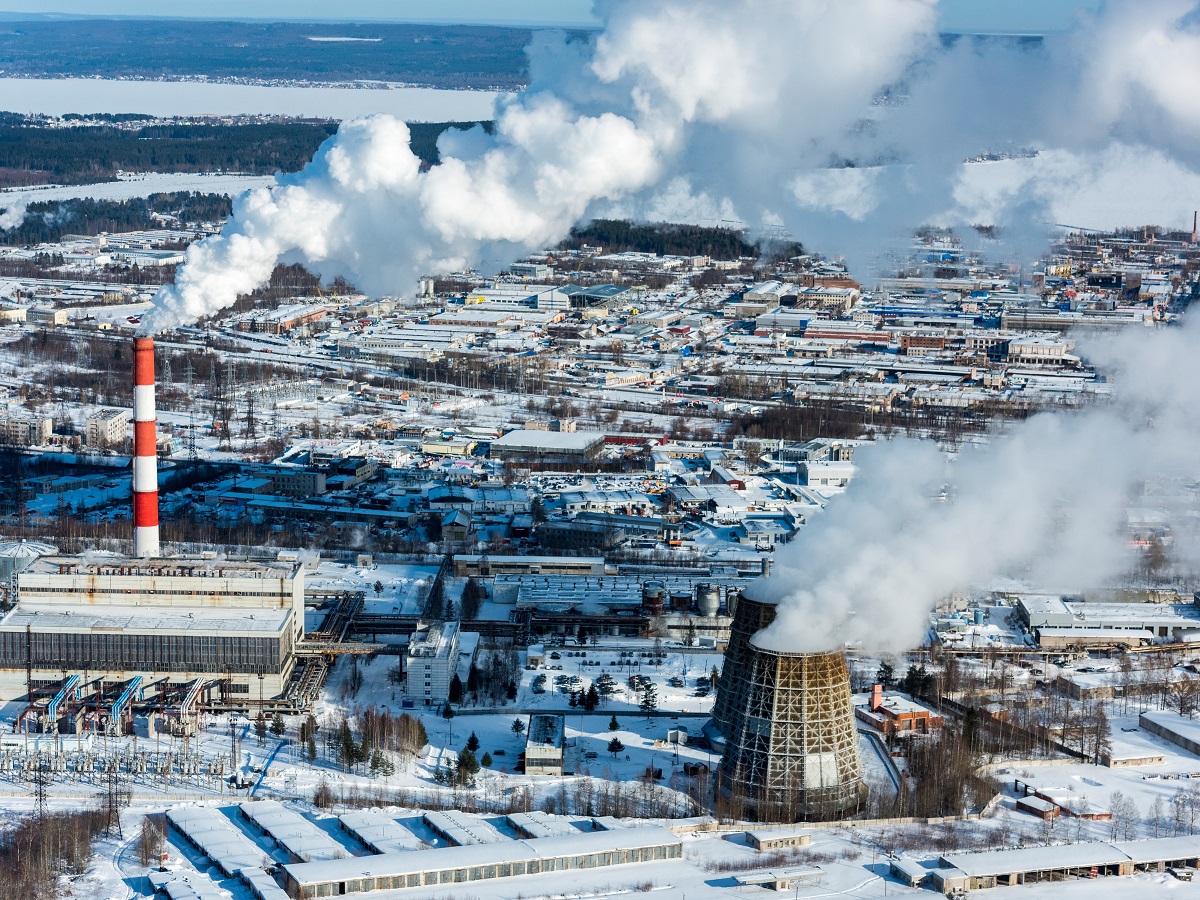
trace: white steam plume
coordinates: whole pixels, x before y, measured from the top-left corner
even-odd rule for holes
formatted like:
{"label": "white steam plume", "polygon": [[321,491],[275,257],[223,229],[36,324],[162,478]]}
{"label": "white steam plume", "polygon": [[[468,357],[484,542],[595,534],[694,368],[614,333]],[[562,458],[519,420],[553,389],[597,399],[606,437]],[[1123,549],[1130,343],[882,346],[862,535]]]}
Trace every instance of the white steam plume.
{"label": "white steam plume", "polygon": [[[419,275],[487,264],[498,267],[530,249],[554,243],[582,218],[603,213],[689,219],[711,216],[785,225],[799,238],[861,263],[868,252],[904,238],[922,222],[1001,224],[1020,249],[1040,245],[1047,221],[1059,222],[1081,211],[1097,226],[1129,225],[1125,203],[1145,219],[1145,195],[1166,197],[1167,224],[1183,224],[1190,199],[1178,187],[1197,184],[1200,113],[1192,95],[1200,77],[1200,33],[1196,0],[1118,0],[1068,34],[1038,47],[963,39],[949,48],[938,41],[936,0],[641,0],[596,4],[606,30],[590,45],[555,43],[542,35],[531,53],[531,88],[500,110],[494,134],[450,132],[440,140],[442,163],[421,174],[403,123],[382,114],[346,123],[303,171],[241,197],[223,234],[192,246],[175,285],[161,288],[143,330],[160,330],[214,313],[266,280],[277,261],[301,261],[325,276],[348,275],[372,295],[409,292]],[[983,151],[1026,147],[1042,151],[1046,160],[1012,163],[1016,176],[992,167],[999,184],[984,183],[962,161]],[[900,103],[872,103],[884,93],[904,97]],[[1105,191],[1089,176],[1096,171],[1108,179]]]}
{"label": "white steam plume", "polygon": [[23,203],[0,207],[0,230],[5,230],[15,228],[22,224],[25,218],[26,212],[26,205]]}
{"label": "white steam plume", "polygon": [[[1124,527],[1126,509],[1137,505],[1145,484],[1165,486],[1169,495],[1200,477],[1200,461],[1193,449],[1200,438],[1200,402],[1193,359],[1200,321],[1181,328],[1137,333],[1096,347],[1092,357],[1119,373],[1115,400],[1076,413],[1043,413],[980,444],[968,445],[950,462],[932,443],[902,439],[882,442],[855,456],[860,471],[845,493],[777,555],[774,575],[754,583],[750,595],[779,603],[777,620],[760,638],[766,646],[791,650],[821,650],[856,641],[873,650],[900,651],[919,644],[927,628],[929,610],[949,594],[1003,575],[1025,578],[1048,589],[1072,592],[1098,587],[1129,570],[1134,559]],[[1173,531],[1172,556],[1193,565],[1200,553],[1197,536],[1180,527]],[[1184,526],[1187,516],[1174,516]]]}
{"label": "white steam plume", "polygon": [[191,247],[175,285],[161,288],[142,326],[145,331],[162,330],[216,312],[266,280],[278,260],[301,261],[325,275],[348,274],[369,294],[406,293],[422,273],[454,270],[490,259],[510,260],[526,250],[557,241],[599,202],[628,198],[685,169],[690,151],[711,132],[744,135],[745,165],[756,166],[754,147],[785,130],[797,143],[790,154],[800,160],[828,134],[848,130],[881,86],[896,78],[934,38],[935,20],[933,0],[665,0],[603,4],[607,27],[586,59],[564,47],[547,50],[534,62],[531,88],[499,112],[493,137],[477,132],[442,137],[442,163],[421,174],[403,123],[384,115],[346,122],[303,171],[241,197],[223,233]]}

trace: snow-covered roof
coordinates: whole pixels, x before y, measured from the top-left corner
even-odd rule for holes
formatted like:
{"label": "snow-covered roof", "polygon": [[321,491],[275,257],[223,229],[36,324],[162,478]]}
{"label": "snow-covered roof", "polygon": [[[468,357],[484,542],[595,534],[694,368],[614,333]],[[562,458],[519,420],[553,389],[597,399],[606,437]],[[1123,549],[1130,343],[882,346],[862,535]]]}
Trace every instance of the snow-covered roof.
{"label": "snow-covered roof", "polygon": [[[431,849],[420,853],[401,853],[287,865],[283,867],[291,879],[300,885],[317,884],[355,879],[403,875],[532,860],[540,860],[660,846],[680,846],[680,839],[664,827],[648,826],[607,831],[585,832],[569,836],[507,841],[485,845],[463,846]],[[426,819],[435,813],[426,813]]]}
{"label": "snow-covered roof", "polygon": [[942,862],[973,877],[993,876],[1016,872],[1048,871],[1066,869],[1108,866],[1131,862],[1142,863],[1177,860],[1200,857],[1200,838],[1192,836],[1116,843],[1104,842],[1090,842],[974,853],[950,854],[942,857]]}
{"label": "snow-covered roof", "polygon": [[42,632],[50,631],[61,632],[100,631],[119,633],[137,633],[149,631],[212,634],[243,634],[270,635],[282,633],[292,614],[292,610],[255,609],[251,611],[222,608],[198,607],[92,606],[81,603],[64,606],[43,606],[21,603],[0,620],[0,628],[7,630],[23,630],[28,626]]}
{"label": "snow-covered roof", "polygon": [[260,869],[253,869],[243,868],[237,874],[238,878],[250,887],[253,896],[261,900],[289,900],[287,893],[280,887],[273,877]]}
{"label": "snow-covered roof", "polygon": [[0,557],[9,558],[30,558],[55,554],[59,551],[56,546],[45,543],[22,540],[0,543]]}
{"label": "snow-covered roof", "polygon": [[524,813],[512,813],[506,817],[509,825],[521,833],[533,838],[540,838],[569,835],[581,833],[568,823],[537,810]]}
{"label": "snow-covered roof", "polygon": [[243,869],[260,869],[265,856],[263,851],[233,825],[229,818],[217,809],[201,806],[180,806],[168,810],[166,814],[169,821],[189,842],[208,857],[228,877]]}
{"label": "snow-covered roof", "polygon": [[414,834],[395,820],[381,813],[370,810],[348,812],[340,816],[339,821],[344,829],[376,853],[391,853],[424,849],[427,845]]}
{"label": "snow-covered roof", "polygon": [[243,815],[274,840],[294,858],[304,860],[328,860],[344,858],[350,856],[348,851],[312,822],[276,801],[264,800],[243,803],[239,805]]}
{"label": "snow-covered roof", "polygon": [[478,817],[455,810],[425,812],[423,818],[427,825],[450,842],[461,847],[505,842],[505,836],[490,824]]}
{"label": "snow-covered roof", "polygon": [[510,432],[491,444],[491,448],[500,450],[567,451],[583,452],[604,440],[604,434],[600,432],[556,432],[519,429]]}
{"label": "snow-covered roof", "polygon": [[560,715],[539,714],[530,716],[527,745],[551,748],[562,748],[564,733],[564,717]]}

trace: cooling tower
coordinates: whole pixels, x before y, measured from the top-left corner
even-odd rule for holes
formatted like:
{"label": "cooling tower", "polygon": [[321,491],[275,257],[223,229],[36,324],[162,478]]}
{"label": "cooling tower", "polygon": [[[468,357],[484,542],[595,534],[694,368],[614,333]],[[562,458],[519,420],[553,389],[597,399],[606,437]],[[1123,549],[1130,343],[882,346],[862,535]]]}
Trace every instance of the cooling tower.
{"label": "cooling tower", "polygon": [[762,821],[815,821],[841,819],[857,811],[866,796],[845,655],[839,651],[798,653],[766,649],[756,644],[753,637],[775,619],[775,605],[743,596],[737,604],[714,711],[714,723],[726,740],[719,771],[719,789],[737,816]]}
{"label": "cooling tower", "polygon": [[134,338],[134,432],[132,470],[132,498],[135,557],[157,557],[159,553],[159,521],[157,471],[157,445],[154,358],[154,343],[152,338]]}

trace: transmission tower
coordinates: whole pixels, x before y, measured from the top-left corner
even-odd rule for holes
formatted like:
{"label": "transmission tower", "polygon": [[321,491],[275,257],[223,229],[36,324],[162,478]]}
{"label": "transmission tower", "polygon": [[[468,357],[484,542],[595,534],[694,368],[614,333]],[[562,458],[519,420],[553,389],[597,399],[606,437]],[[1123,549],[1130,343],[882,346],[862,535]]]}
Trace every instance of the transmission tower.
{"label": "transmission tower", "polygon": [[50,774],[47,762],[44,756],[39,752],[33,772],[33,784],[37,819],[42,820],[46,813],[48,786],[50,778]]}
{"label": "transmission tower", "polygon": [[187,453],[189,461],[195,462],[197,458],[196,437],[195,410],[194,405],[189,406],[189,427],[187,437]]}
{"label": "transmission tower", "polygon": [[114,834],[119,837],[123,836],[120,818],[121,809],[125,805],[126,799],[122,776],[119,767],[118,759],[112,759],[104,775],[105,779],[104,811],[106,815],[105,833],[110,836]]}

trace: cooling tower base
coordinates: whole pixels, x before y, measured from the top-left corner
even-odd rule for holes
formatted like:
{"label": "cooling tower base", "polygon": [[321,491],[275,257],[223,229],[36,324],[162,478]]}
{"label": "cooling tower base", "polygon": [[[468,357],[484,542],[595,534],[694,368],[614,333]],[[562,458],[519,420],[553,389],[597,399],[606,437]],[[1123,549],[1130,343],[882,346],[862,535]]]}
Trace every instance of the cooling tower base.
{"label": "cooling tower base", "polygon": [[867,786],[860,781],[823,789],[794,792],[756,792],[744,790],[745,784],[739,783],[732,789],[721,771],[720,776],[720,799],[729,817],[737,820],[770,823],[822,822],[840,821],[854,817],[865,808],[867,797]]}

